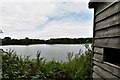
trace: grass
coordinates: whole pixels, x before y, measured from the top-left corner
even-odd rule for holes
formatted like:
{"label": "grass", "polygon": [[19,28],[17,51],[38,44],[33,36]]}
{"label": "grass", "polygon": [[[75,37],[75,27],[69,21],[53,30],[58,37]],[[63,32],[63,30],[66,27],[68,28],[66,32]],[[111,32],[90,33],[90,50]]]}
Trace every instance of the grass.
{"label": "grass", "polygon": [[91,62],[92,52],[90,48],[86,45],[87,51],[86,49],[85,53],[81,54],[81,50],[79,53],[76,57],[73,57],[73,54],[75,54],[70,52],[66,54],[68,55],[67,56],[68,62],[62,62],[54,60],[50,61],[46,61],[43,57],[42,58],[40,52],[38,51],[36,55],[36,58],[32,59],[31,60],[30,56],[22,57],[23,56],[18,56],[14,50],[10,50],[2,54],[2,79],[5,80],[3,79],[22,80],[20,79],[25,80],[89,80],[91,75]]}

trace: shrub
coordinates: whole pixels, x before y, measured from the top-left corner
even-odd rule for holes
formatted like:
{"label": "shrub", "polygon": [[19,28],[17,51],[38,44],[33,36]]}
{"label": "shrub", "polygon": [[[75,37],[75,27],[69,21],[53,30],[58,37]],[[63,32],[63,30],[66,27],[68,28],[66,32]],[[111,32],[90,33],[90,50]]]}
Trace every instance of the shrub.
{"label": "shrub", "polygon": [[70,52],[66,54],[68,55],[67,56],[68,62],[63,62],[57,61],[53,59],[52,61],[47,61],[42,57],[41,56],[41,52],[38,51],[35,59],[30,59],[30,56],[22,57],[23,56],[18,56],[14,50],[10,50],[3,53],[2,54],[2,79],[7,79],[20,80],[18,79],[27,80],[86,80],[90,79],[91,69],[91,63],[92,53],[91,49],[90,49],[87,44],[86,48],[88,49],[84,52],[86,53],[81,54],[81,50],[80,52],[79,50],[78,57],[73,57],[73,54],[75,54]]}

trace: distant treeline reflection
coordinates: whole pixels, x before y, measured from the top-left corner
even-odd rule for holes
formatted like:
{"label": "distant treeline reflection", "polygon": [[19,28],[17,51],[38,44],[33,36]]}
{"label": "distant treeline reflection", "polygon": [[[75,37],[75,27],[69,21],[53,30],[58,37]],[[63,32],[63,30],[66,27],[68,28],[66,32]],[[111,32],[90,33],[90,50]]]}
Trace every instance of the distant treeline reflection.
{"label": "distant treeline reflection", "polygon": [[27,37],[24,39],[12,39],[9,37],[4,37],[6,38],[2,39],[2,45],[24,45],[37,44],[81,44],[88,43],[92,43],[92,38],[54,38],[56,39],[52,38],[47,40],[37,39],[30,39]]}

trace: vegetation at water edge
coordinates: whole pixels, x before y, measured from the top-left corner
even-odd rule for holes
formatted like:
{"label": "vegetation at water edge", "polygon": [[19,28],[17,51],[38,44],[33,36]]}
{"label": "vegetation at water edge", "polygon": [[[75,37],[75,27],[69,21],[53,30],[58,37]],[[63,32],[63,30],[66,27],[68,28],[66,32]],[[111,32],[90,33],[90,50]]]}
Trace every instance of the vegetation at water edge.
{"label": "vegetation at water edge", "polygon": [[52,38],[47,40],[37,39],[30,39],[27,37],[24,39],[12,39],[9,37],[4,37],[6,38],[2,39],[2,45],[25,45],[38,44],[79,44],[92,43],[92,38],[54,38],[56,39]]}
{"label": "vegetation at water edge", "polygon": [[31,59],[30,56],[22,57],[23,56],[18,56],[14,50],[10,50],[3,53],[2,54],[2,79],[17,80],[89,80],[91,75],[91,61],[92,53],[91,49],[87,46],[86,46],[87,48],[85,52],[83,53],[80,51],[74,58],[73,54],[75,54],[70,52],[68,54],[67,52],[67,57],[65,57],[69,60],[67,62],[63,62],[54,60],[50,61],[46,61],[45,58],[41,57],[41,55],[39,51],[37,52],[36,57],[37,58]]}

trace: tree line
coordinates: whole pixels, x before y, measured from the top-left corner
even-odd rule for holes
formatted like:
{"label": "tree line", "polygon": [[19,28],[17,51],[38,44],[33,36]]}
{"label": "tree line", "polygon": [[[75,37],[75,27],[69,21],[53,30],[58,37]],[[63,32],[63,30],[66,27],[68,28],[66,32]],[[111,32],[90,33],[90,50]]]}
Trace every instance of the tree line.
{"label": "tree line", "polygon": [[52,38],[47,40],[39,39],[30,39],[27,37],[24,39],[11,39],[11,37],[4,37],[6,38],[2,39],[2,45],[24,45],[37,44],[81,44],[88,43],[92,43],[92,38]]}

